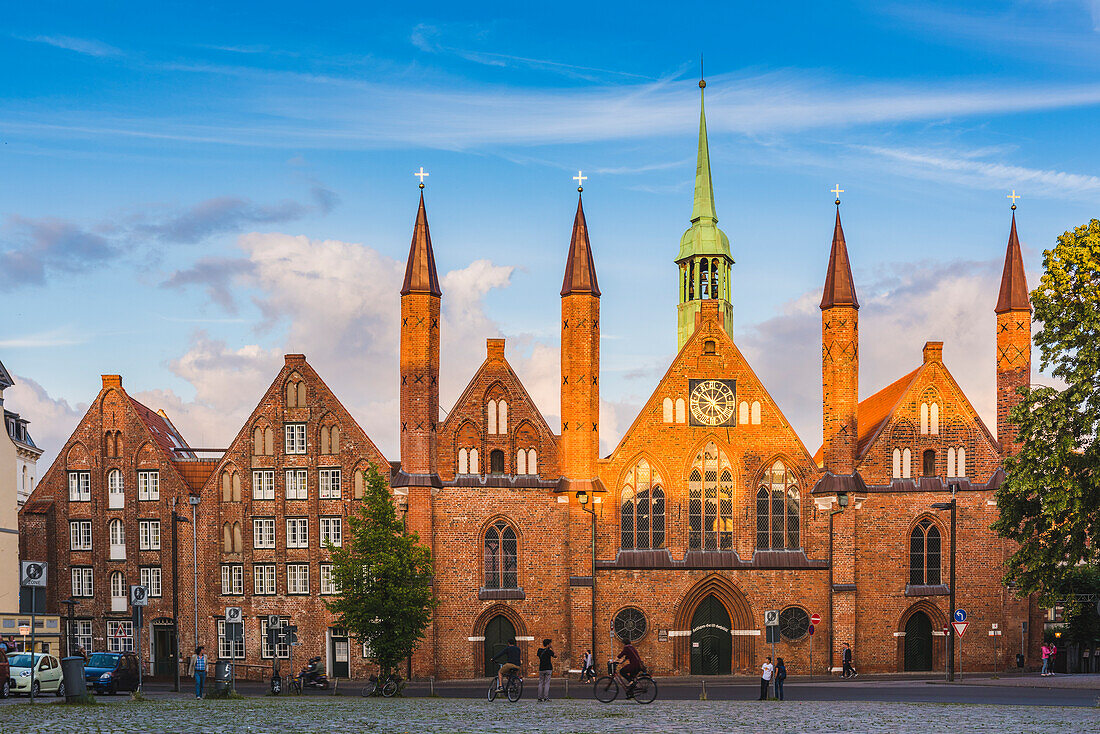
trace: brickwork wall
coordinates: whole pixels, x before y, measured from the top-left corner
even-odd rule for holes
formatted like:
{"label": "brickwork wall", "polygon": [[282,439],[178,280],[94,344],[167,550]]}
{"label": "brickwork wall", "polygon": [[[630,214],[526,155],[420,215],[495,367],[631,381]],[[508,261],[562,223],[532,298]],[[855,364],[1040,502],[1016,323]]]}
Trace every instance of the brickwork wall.
{"label": "brickwork wall", "polygon": [[838,475],[848,475],[855,471],[858,437],[857,427],[859,350],[858,331],[858,308],[846,306],[837,306],[822,311],[822,343],[824,466],[826,470]]}
{"label": "brickwork wall", "polygon": [[402,469],[409,474],[436,474],[437,438],[439,411],[440,298],[427,293],[414,292],[401,296],[400,401],[400,440]]}
{"label": "brickwork wall", "polygon": [[1030,385],[1031,371],[1031,312],[1018,310],[997,314],[997,355],[996,359],[997,391],[997,435],[1006,456],[1015,454],[1019,448],[1014,435],[1014,428],[1009,418],[1009,412],[1022,400],[1016,390]]}

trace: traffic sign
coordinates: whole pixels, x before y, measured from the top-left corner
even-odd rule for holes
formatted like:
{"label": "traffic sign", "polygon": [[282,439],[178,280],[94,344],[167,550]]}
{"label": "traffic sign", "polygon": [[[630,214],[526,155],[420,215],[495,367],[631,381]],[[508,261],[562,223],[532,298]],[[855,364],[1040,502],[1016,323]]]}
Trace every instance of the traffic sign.
{"label": "traffic sign", "polygon": [[949,626],[945,624],[942,629],[943,634],[944,636],[948,636],[950,632],[950,630]]}
{"label": "traffic sign", "polygon": [[967,618],[967,614],[965,610],[961,608],[957,608],[954,613],[954,622],[965,622]]}
{"label": "traffic sign", "polygon": [[267,619],[268,627],[269,629],[283,626],[280,617],[277,615],[268,615]]}
{"label": "traffic sign", "polygon": [[808,635],[813,636],[815,632],[815,626],[814,624],[810,624],[808,628]]}
{"label": "traffic sign", "polygon": [[777,644],[780,640],[778,625],[769,625],[765,628],[766,638],[765,642],[768,644]]}
{"label": "traffic sign", "polygon": [[130,598],[132,606],[144,606],[148,604],[148,592],[146,587],[139,585],[130,585]]}
{"label": "traffic sign", "polygon": [[820,624],[821,618],[818,613],[813,613],[810,618],[811,625],[816,625]]}
{"label": "traffic sign", "polygon": [[21,568],[20,585],[24,587],[37,587],[44,588],[47,584],[47,575],[48,563],[44,562],[26,561],[21,561]]}
{"label": "traffic sign", "polygon": [[242,607],[225,607],[225,622],[231,624],[236,623],[240,623],[243,621],[242,614]]}
{"label": "traffic sign", "polygon": [[244,638],[243,622],[227,622],[225,626],[225,637],[228,642],[242,642]]}
{"label": "traffic sign", "polygon": [[952,623],[955,632],[959,637],[963,636],[969,624],[968,622],[962,621],[957,621]]}
{"label": "traffic sign", "polygon": [[28,625],[21,625],[19,628],[20,635],[25,637],[31,633],[31,627]]}
{"label": "traffic sign", "polygon": [[779,622],[779,610],[766,610],[765,613],[765,626],[778,626]]}

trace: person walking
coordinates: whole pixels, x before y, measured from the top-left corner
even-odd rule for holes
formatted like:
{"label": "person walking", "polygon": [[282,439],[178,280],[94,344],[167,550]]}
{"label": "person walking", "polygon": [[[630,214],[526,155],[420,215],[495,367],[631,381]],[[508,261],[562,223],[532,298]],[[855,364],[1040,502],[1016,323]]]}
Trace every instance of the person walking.
{"label": "person walking", "polygon": [[195,694],[196,699],[202,699],[207,670],[207,658],[204,652],[204,647],[200,645],[195,650],[191,665],[192,671],[195,681]]}
{"label": "person walking", "polygon": [[595,678],[594,661],[594,657],[589,650],[585,650],[585,651],[582,661],[581,682],[589,681]]}
{"label": "person walking", "polygon": [[760,694],[759,701],[767,701],[769,688],[774,671],[774,666],[772,663],[772,659],[769,655],[762,667],[762,672],[760,684]]}
{"label": "person walking", "polygon": [[843,678],[856,677],[858,674],[852,663],[853,657],[851,647],[848,642],[843,643],[842,664],[843,669],[841,677]]}
{"label": "person walking", "polygon": [[537,652],[539,659],[539,668],[538,701],[548,701],[553,669],[552,659],[556,657],[556,653],[552,650],[551,645],[552,640],[549,638],[543,639],[543,645]]}
{"label": "person walking", "polygon": [[778,656],[775,672],[775,677],[774,688],[776,696],[780,701],[784,701],[784,694],[783,690],[784,682],[787,676],[784,659]]}

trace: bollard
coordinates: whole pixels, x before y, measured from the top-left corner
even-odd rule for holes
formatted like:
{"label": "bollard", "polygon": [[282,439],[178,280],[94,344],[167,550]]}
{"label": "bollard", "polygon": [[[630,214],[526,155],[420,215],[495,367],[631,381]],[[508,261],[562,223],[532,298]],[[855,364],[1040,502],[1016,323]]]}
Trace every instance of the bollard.
{"label": "bollard", "polygon": [[435,696],[434,689],[434,676],[431,676],[429,680],[430,684],[430,696],[433,697]]}
{"label": "bollard", "polygon": [[702,682],[702,689],[700,699],[704,701],[707,700],[706,683],[705,679]]}

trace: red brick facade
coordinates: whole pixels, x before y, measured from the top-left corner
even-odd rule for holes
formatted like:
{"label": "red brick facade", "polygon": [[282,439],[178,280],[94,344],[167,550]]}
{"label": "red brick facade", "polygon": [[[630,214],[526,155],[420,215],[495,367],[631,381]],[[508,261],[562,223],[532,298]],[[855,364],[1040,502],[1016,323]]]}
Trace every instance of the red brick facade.
{"label": "red brick facade", "polygon": [[[530,665],[538,639],[552,638],[563,665],[573,668],[592,645],[599,663],[619,652],[611,633],[635,634],[642,656],[657,674],[753,672],[765,653],[765,611],[782,611],[783,635],[776,648],[794,674],[814,673],[838,665],[840,644],[851,642],[861,672],[941,668],[944,661],[949,525],[932,507],[958,485],[958,605],[969,610],[971,630],[958,651],[967,671],[1008,665],[1022,649],[1034,664],[1040,632],[1038,611],[1030,599],[1017,600],[1000,583],[1001,565],[1012,549],[989,529],[997,514],[994,491],[1003,479],[1007,412],[1030,373],[1030,312],[1015,295],[998,315],[998,443],[942,362],[942,343],[928,342],[918,368],[858,403],[858,305],[838,216],[822,308],[824,446],[812,457],[725,328],[718,300],[701,300],[695,329],[614,451],[599,457],[599,291],[583,210],[578,206],[562,292],[561,436],[550,427],[506,359],[503,339],[488,339],[486,359],[446,417],[440,421],[438,386],[441,297],[422,200],[401,295],[401,464],[392,463],[391,482],[400,511],[434,555],[439,606],[411,665],[414,675],[448,678],[485,675],[499,641],[515,635]],[[51,561],[50,612],[70,593],[72,567],[90,567],[95,594],[77,606],[77,617],[92,622],[95,649],[105,646],[106,623],[130,615],[110,610],[109,575],[117,570],[135,584],[142,567],[160,566],[163,590],[146,611],[154,633],[171,620],[171,499],[178,497],[189,520],[188,497],[197,496],[197,620],[192,585],[191,523],[179,524],[179,611],[182,646],[194,646],[193,624],[210,652],[219,652],[218,624],[228,606],[244,608],[244,674],[259,675],[270,667],[260,635],[267,614],[289,617],[299,628],[300,656],[322,654],[332,674],[359,676],[372,669],[362,650],[342,636],[324,606],[322,530],[344,529],[358,490],[356,476],[368,463],[389,464],[301,354],[289,356],[228,449],[216,460],[201,460],[164,418],[127,397],[118,378],[105,377],[102,390],[21,513],[23,553]],[[70,520],[91,519],[91,550],[69,549]],[[161,550],[139,550],[140,521],[160,520]],[[160,499],[137,500],[138,472],[159,472]],[[123,476],[124,507],[108,508],[108,474],[117,468]],[[109,521],[125,525],[125,560],[111,560]],[[69,472],[88,472],[87,498],[69,495]],[[822,617],[812,638],[800,624],[812,612]],[[162,638],[151,642],[152,658],[163,662]]]}

